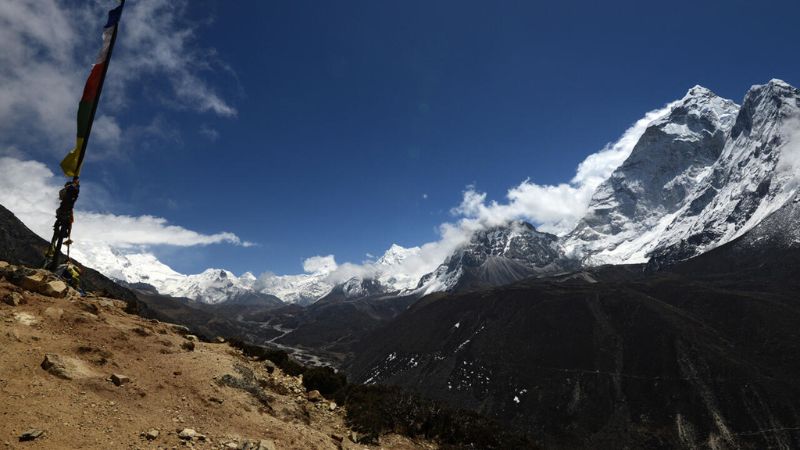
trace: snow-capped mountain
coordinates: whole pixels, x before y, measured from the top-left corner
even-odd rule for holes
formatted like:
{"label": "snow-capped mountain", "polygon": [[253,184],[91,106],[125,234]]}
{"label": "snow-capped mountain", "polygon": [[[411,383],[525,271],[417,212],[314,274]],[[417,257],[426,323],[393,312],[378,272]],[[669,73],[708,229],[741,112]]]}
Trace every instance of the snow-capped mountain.
{"label": "snow-capped mountain", "polygon": [[302,305],[306,305],[311,303],[328,294],[335,285],[328,280],[331,272],[323,270],[318,272],[295,275],[271,275],[263,276],[258,280],[257,287],[260,292],[267,293],[275,296],[288,303],[294,303]]}
{"label": "snow-capped mountain", "polygon": [[433,272],[423,277],[418,283],[418,291],[423,294],[460,288],[504,285],[531,276],[548,274],[576,268],[576,262],[566,256],[557,236],[537,231],[530,223],[515,221],[507,225],[494,227],[476,232],[467,244],[458,249],[450,256]]}
{"label": "snow-capped mountain", "polygon": [[208,304],[217,304],[255,292],[256,277],[248,272],[237,278],[232,272],[220,269],[208,269],[199,274],[185,275],[177,272],[161,262],[154,255],[147,253],[126,253],[103,246],[84,245],[73,254],[78,260],[92,261],[93,267],[113,279],[129,284],[143,283],[151,286],[164,295],[187,298]]}
{"label": "snow-capped mountain", "polygon": [[564,244],[567,251],[591,265],[647,262],[654,257],[662,264],[691,257],[730,241],[748,230],[785,203],[795,190],[789,182],[793,177],[792,169],[781,170],[778,166],[791,128],[798,128],[800,98],[798,90],[779,80],[772,80],[768,84],[752,87],[740,108],[731,101],[720,98],[705,88],[694,87],[667,116],[651,125],[636,145],[631,155],[595,192],[586,216],[566,238]]}
{"label": "snow-capped mountain", "polygon": [[565,240],[567,251],[581,258],[589,265],[644,262],[655,244],[654,239],[658,237],[677,211],[684,207],[720,155],[739,108],[734,102],[720,98],[707,89],[696,86],[665,116],[649,126],[634,147],[630,155],[593,194],[587,213]]}
{"label": "snow-capped mountain", "polygon": [[196,275],[184,275],[174,271],[149,254],[128,254],[105,249],[82,248],[75,255],[110,277],[129,283],[147,283],[163,294],[188,298],[207,303],[220,303],[249,293],[273,295],[288,303],[309,304],[331,294],[343,299],[388,295],[406,295],[507,284],[522,278],[576,269],[579,265],[646,263],[656,267],[695,256],[739,237],[784,205],[797,191],[800,179],[800,91],[780,80],[773,80],[766,84],[751,87],[741,107],[701,86],[694,87],[665,114],[648,125],[628,157],[594,192],[586,213],[571,233],[561,237],[537,231],[532,225],[520,221],[476,231],[461,246],[439,261],[424,260],[420,247],[405,248],[394,244],[379,259],[354,267],[338,267],[331,256],[298,275],[263,275],[257,279],[250,272],[238,277],[228,271],[213,268]]}

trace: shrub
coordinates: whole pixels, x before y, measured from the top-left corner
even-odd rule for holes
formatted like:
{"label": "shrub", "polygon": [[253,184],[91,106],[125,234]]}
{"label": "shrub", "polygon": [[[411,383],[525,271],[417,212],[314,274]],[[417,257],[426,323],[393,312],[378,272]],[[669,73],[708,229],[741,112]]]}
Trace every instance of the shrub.
{"label": "shrub", "polygon": [[330,367],[314,367],[306,370],[303,376],[303,383],[307,391],[316,390],[326,397],[330,397],[339,390],[343,388],[347,385],[347,379],[343,374],[337,373]]}

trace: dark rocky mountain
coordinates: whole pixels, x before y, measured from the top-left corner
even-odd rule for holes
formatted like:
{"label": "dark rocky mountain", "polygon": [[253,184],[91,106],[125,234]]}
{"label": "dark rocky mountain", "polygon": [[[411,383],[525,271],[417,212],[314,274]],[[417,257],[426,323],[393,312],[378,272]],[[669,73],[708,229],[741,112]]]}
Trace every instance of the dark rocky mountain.
{"label": "dark rocky mountain", "polygon": [[644,271],[644,266],[605,266],[545,279],[530,279],[507,286],[458,294],[436,293],[420,300],[389,324],[367,337],[356,348],[357,357],[348,370],[357,382],[396,384],[437,399],[485,413],[529,434],[545,448],[797,448],[800,444],[800,384],[800,299],[798,219],[798,203],[790,202],[744,236],[696,258],[656,273]]}
{"label": "dark rocky mountain", "polygon": [[573,270],[580,266],[577,261],[566,256],[557,236],[537,231],[531,224],[521,221],[515,221],[506,225],[493,227],[475,232],[467,244],[459,248],[452,254],[433,272],[423,277],[419,283],[418,289],[422,294],[441,291],[459,291],[503,285],[526,278]]}

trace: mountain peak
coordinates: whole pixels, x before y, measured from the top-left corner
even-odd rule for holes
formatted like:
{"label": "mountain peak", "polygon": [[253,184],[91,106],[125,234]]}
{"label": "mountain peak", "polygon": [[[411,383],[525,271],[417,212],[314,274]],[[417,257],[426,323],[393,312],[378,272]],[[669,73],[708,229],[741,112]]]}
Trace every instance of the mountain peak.
{"label": "mountain peak", "polygon": [[687,93],[685,97],[712,96],[718,96],[709,89],[700,85],[696,85],[690,89]]}

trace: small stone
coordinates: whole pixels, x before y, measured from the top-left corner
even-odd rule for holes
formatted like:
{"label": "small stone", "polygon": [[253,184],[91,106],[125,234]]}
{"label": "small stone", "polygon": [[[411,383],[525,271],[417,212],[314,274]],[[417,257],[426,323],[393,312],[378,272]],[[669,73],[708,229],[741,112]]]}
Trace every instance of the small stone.
{"label": "small stone", "polygon": [[239,447],[239,445],[235,442],[227,442],[229,443],[225,444],[225,448],[230,449],[238,449]]}
{"label": "small stone", "polygon": [[219,336],[217,336],[214,340],[215,343],[221,344],[226,343],[226,341],[223,337]]}
{"label": "small stone", "polygon": [[184,336],[188,341],[197,342],[199,342],[199,340],[197,336],[189,334],[188,334]]}
{"label": "small stone", "polygon": [[24,299],[21,294],[14,292],[10,292],[3,297],[3,302],[11,306],[18,306],[24,303]]}
{"label": "small stone", "polygon": [[124,375],[116,374],[112,374],[111,377],[111,381],[117,386],[121,386],[130,382],[131,380],[130,378]]}
{"label": "small stone", "polygon": [[216,397],[210,397],[209,400],[211,402],[221,404],[225,401],[224,400]]}
{"label": "small stone", "polygon": [[328,409],[331,411],[335,411],[337,407],[336,403],[335,402],[331,402],[330,404],[329,402]]}
{"label": "small stone", "polygon": [[190,330],[186,327],[181,325],[173,324],[172,323],[171,327],[173,331],[181,335],[186,335],[190,333]]}
{"label": "small stone", "polygon": [[145,433],[145,438],[148,440],[154,440],[158,438],[160,433],[159,432],[159,431],[155,429],[151,429]]}
{"label": "small stone", "polygon": [[183,440],[190,440],[196,437],[198,433],[193,429],[187,428],[182,430],[179,434],[179,438]]}
{"label": "small stone", "polygon": [[318,390],[313,390],[308,392],[306,396],[309,401],[314,402],[318,402],[322,400],[322,396]]}
{"label": "small stone", "polygon": [[181,344],[181,348],[187,351],[191,351],[190,352],[195,350],[195,343],[192,341],[185,341]]}
{"label": "small stone", "polygon": [[344,436],[340,434],[330,434],[330,436],[333,440],[337,442],[341,442],[344,440]]}
{"label": "small stone", "polygon": [[26,441],[32,441],[41,437],[44,433],[44,431],[39,429],[30,429],[22,433],[19,437],[19,441],[23,442]]}
{"label": "small stone", "polygon": [[357,443],[359,442],[359,434],[355,431],[351,431],[349,437],[352,442]]}

